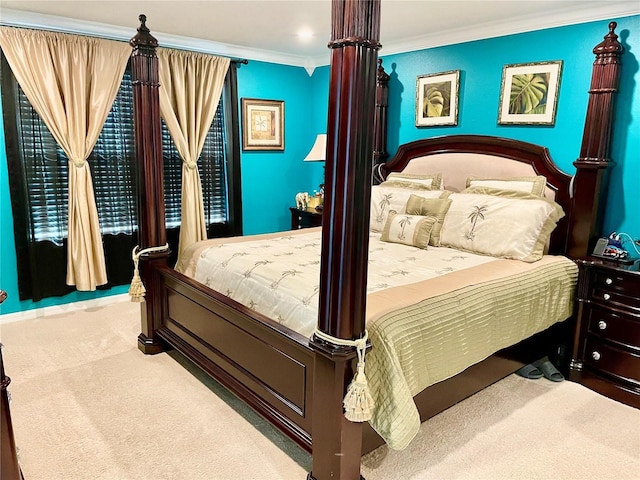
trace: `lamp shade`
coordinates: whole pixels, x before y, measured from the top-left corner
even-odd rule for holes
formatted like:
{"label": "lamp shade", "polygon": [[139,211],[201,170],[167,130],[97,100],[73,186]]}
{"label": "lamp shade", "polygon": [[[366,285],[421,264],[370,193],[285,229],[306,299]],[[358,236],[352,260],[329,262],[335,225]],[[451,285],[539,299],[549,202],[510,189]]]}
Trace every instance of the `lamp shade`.
{"label": "lamp shade", "polygon": [[304,161],[326,161],[326,134],[318,134],[316,138],[313,146],[311,150],[304,159]]}

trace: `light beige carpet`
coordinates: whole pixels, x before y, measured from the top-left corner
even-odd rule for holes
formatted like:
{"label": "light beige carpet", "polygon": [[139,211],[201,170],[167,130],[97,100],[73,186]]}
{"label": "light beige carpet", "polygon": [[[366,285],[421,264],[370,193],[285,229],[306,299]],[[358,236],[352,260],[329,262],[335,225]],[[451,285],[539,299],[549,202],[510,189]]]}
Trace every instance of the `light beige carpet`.
{"label": "light beige carpet", "polygon": [[[1,332],[6,373],[11,377],[12,415],[22,468],[27,479],[195,479],[234,480],[304,479],[310,467],[310,457],[213,381],[209,380],[177,353],[146,356],[138,351],[139,305],[126,302],[82,312],[75,312],[2,325]],[[640,479],[640,411],[612,401],[571,382],[555,384],[543,379],[532,382],[513,375],[423,424],[418,436],[405,451],[391,451],[384,446],[363,458],[362,474],[369,480],[418,479],[559,479]]]}

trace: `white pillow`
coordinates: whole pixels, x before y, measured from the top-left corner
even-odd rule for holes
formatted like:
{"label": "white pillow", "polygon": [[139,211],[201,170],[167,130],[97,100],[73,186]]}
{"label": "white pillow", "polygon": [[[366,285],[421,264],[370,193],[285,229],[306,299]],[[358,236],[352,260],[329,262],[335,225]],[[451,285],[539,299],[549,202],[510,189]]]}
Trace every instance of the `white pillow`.
{"label": "white pillow", "polygon": [[428,174],[415,174],[396,172],[392,172],[387,175],[386,181],[400,181],[425,186],[432,189],[442,189],[442,173]]}
{"label": "white pillow", "polygon": [[512,198],[472,193],[452,193],[449,197],[452,203],[444,219],[440,235],[442,245],[466,251],[503,258],[514,259],[530,262],[536,261],[543,257],[544,247],[557,223],[565,215],[561,207],[553,201],[531,195],[526,198]]}
{"label": "white pillow", "polygon": [[500,179],[492,179],[473,176],[468,176],[466,184],[467,187],[486,187],[507,190],[511,190],[531,193],[540,197],[544,196],[544,193],[546,185],[546,177],[542,176],[522,177],[515,177]]}
{"label": "white pillow", "polygon": [[416,190],[431,190],[434,189],[430,186],[431,180],[427,182],[423,183],[417,183],[409,182],[398,180],[391,178],[381,183],[380,186],[387,187],[395,187]]}
{"label": "white pillow", "polygon": [[370,221],[370,230],[374,232],[381,232],[386,224],[387,217],[390,212],[405,213],[407,201],[412,194],[424,198],[446,198],[450,192],[442,190],[418,190],[393,187],[387,187],[380,185],[372,186]]}

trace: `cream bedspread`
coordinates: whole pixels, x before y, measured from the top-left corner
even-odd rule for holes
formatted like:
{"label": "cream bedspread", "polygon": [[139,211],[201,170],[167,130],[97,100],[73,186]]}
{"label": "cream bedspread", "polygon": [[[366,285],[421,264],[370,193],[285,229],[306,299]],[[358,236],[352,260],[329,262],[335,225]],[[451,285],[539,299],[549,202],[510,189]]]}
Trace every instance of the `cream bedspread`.
{"label": "cream bedspread", "polygon": [[[392,449],[404,449],[419,430],[420,418],[412,397],[428,386],[453,376],[497,351],[541,331],[571,315],[577,270],[573,262],[563,257],[547,256],[535,263],[496,259],[446,248],[430,247],[426,250],[380,241],[379,234],[372,233],[370,239],[367,309],[367,327],[373,348],[367,355],[367,376],[376,407],[371,424]],[[302,231],[229,239],[210,240],[191,246],[180,259],[176,269],[247,306],[306,336],[312,335],[317,320],[320,254],[320,228]]]}

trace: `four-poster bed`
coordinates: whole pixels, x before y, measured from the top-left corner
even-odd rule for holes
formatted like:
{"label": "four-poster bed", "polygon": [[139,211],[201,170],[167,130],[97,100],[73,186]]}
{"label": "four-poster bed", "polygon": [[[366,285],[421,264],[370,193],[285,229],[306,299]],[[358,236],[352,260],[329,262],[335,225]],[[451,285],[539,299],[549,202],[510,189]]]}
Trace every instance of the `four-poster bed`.
{"label": "four-poster bed", "polygon": [[[147,289],[146,301],[141,305],[142,323],[139,346],[144,353],[157,353],[173,346],[313,455],[313,464],[309,479],[359,479],[360,456],[383,442],[368,424],[350,422],[344,417],[342,399],[355,370],[356,350],[319,339],[318,334],[308,338],[168,266],[166,252],[156,252],[140,257],[141,276]],[[370,221],[369,217],[373,152],[384,160],[384,135],[379,134],[386,108],[386,91],[375,92],[379,25],[379,1],[335,1],[332,6],[332,31],[325,202],[321,244],[319,299],[317,329],[325,336],[348,340],[363,338],[365,330],[365,305]],[[603,144],[599,154],[576,160],[577,175],[573,179],[555,166],[546,148],[518,141],[484,136],[460,135],[422,140],[401,146],[396,155],[378,169],[384,178],[391,172],[418,173],[443,172],[444,187],[460,191],[469,175],[484,175],[488,178],[545,176],[545,193],[562,207],[566,216],[559,221],[547,246],[550,253],[576,258],[586,255],[592,235],[599,230],[598,205],[607,158],[611,101],[599,101],[615,94],[617,75],[608,76],[612,84],[593,89],[589,95],[601,99],[589,104],[584,145]],[[137,152],[140,164],[140,248],[165,245],[162,169],[156,42],[141,17],[142,24],[131,41]],[[422,421],[500,379],[542,355],[566,332],[566,322],[487,357],[456,375],[416,393],[414,397]],[[616,73],[620,50],[603,49],[595,64],[613,65]],[[617,43],[613,23],[604,42]],[[374,124],[374,99],[379,110]]]}

